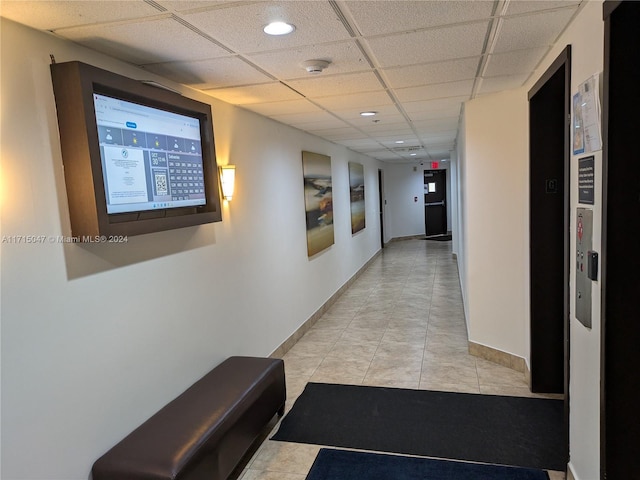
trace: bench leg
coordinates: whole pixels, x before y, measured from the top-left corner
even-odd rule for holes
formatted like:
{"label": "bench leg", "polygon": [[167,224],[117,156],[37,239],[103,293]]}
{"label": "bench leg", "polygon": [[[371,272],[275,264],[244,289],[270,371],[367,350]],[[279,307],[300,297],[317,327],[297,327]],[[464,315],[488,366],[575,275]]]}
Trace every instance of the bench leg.
{"label": "bench leg", "polygon": [[285,405],[283,404],[279,409],[277,412],[277,416],[279,417],[282,417],[284,415],[285,411]]}

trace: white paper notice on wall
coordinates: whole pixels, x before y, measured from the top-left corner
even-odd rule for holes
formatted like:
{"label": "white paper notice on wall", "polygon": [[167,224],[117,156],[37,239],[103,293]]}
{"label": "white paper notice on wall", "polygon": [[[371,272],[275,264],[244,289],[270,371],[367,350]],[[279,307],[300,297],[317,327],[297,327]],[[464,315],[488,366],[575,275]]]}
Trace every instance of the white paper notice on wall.
{"label": "white paper notice on wall", "polygon": [[578,91],[573,97],[573,151],[574,155],[593,152],[602,149],[601,126],[601,112],[599,92],[599,74],[595,74],[579,85]]}

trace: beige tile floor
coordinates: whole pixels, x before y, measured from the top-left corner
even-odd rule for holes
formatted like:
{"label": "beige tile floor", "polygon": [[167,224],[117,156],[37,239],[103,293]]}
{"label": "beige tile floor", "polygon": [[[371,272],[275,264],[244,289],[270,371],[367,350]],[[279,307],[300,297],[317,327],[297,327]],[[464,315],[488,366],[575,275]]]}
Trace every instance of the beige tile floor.
{"label": "beige tile floor", "polygon": [[[288,398],[286,408],[287,412],[308,381],[438,390],[486,394],[532,396],[521,373],[468,354],[467,336],[456,262],[451,255],[451,242],[438,242],[416,239],[391,243],[371,265],[295,345],[284,356]],[[304,480],[321,446],[271,441],[267,439],[258,448],[238,478],[242,480]],[[561,472],[550,472],[551,480],[565,479]]]}

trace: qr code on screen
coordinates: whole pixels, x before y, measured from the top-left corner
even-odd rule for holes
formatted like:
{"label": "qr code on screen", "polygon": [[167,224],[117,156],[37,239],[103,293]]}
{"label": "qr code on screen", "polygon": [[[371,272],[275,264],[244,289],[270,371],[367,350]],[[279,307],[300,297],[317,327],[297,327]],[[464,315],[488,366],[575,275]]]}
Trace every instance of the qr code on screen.
{"label": "qr code on screen", "polygon": [[164,195],[168,195],[167,177],[165,173],[155,173],[155,177],[156,195],[160,196]]}

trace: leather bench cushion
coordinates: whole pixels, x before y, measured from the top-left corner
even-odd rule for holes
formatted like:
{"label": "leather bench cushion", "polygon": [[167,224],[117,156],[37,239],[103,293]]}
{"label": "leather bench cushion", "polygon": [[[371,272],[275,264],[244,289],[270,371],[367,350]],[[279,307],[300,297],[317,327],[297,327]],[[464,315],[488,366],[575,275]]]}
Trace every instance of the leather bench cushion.
{"label": "leather bench cushion", "polygon": [[196,459],[216,449],[219,442],[253,404],[259,401],[271,404],[274,412],[286,401],[283,360],[277,359],[246,357],[230,357],[219,365],[179,396],[164,407],[94,463],[93,480],[121,478],[123,472],[127,473],[127,480],[142,479],[173,479]]}

